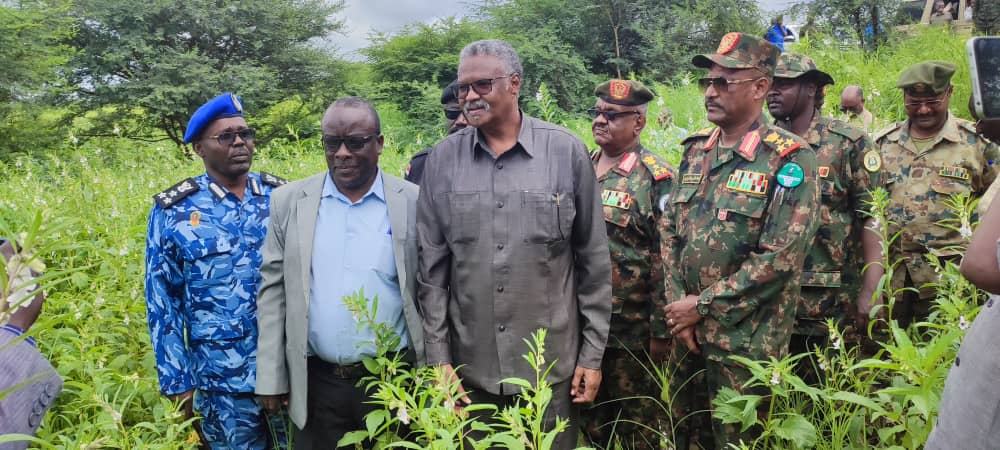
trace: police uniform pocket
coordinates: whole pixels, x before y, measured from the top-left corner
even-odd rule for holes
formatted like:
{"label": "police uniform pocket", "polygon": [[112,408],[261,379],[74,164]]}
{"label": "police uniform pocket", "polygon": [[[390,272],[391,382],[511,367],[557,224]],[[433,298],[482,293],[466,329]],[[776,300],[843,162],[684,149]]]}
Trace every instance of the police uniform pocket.
{"label": "police uniform pocket", "polygon": [[521,194],[522,206],[522,220],[524,236],[524,241],[532,243],[549,243],[566,239],[570,232],[575,214],[575,208],[572,196],[563,193],[524,191]]}
{"label": "police uniform pocket", "polygon": [[224,236],[188,242],[183,245],[183,253],[186,260],[185,267],[185,276],[189,288],[195,289],[218,286],[231,286],[234,282],[234,258],[233,254],[238,244],[235,240]]}
{"label": "police uniform pocket", "polygon": [[446,194],[450,212],[449,241],[454,244],[462,244],[475,242],[479,236],[480,228],[480,222],[479,193],[475,192],[453,192]]}
{"label": "police uniform pocket", "polygon": [[190,345],[195,355],[196,372],[199,379],[198,385],[203,388],[242,379],[246,376],[247,371],[251,370],[253,348],[256,343],[255,320],[249,316],[242,316],[206,321],[192,322],[189,327],[189,335]]}
{"label": "police uniform pocket", "polygon": [[939,176],[931,182],[931,189],[935,192],[942,195],[947,196],[958,194],[971,192],[971,186],[968,182],[956,179]]}

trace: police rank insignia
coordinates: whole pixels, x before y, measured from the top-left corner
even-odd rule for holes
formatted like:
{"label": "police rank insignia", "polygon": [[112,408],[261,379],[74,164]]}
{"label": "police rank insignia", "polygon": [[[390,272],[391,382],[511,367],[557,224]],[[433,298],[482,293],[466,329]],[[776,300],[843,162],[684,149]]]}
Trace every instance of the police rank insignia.
{"label": "police rank insignia", "polygon": [[630,209],[632,202],[632,196],[627,192],[608,190],[602,190],[602,204],[605,206],[609,206],[622,209]]}
{"label": "police rank insignia", "polygon": [[698,184],[702,181],[703,174],[699,173],[687,173],[682,176],[682,184]]}
{"label": "police rank insignia", "polygon": [[732,32],[725,35],[721,40],[716,52],[718,54],[724,55],[732,51],[737,45],[740,39],[740,34],[738,33]]}
{"label": "police rank insignia", "polygon": [[260,173],[261,180],[265,183],[274,187],[279,187],[284,185],[288,183],[288,181],[282,178],[272,174],[264,172]]}
{"label": "police rank insignia", "polygon": [[184,198],[200,189],[200,187],[194,179],[188,178],[178,183],[166,190],[155,195],[154,199],[161,208],[169,208]]}
{"label": "police rank insignia", "polygon": [[613,98],[620,100],[626,98],[629,94],[630,90],[630,86],[628,82],[621,80],[611,80],[609,87],[609,95]]}
{"label": "police rank insignia", "polygon": [[875,172],[880,170],[882,164],[880,156],[878,152],[874,150],[870,150],[865,154],[864,159],[864,168],[870,172]]}
{"label": "police rank insignia", "polygon": [[757,195],[766,195],[768,182],[767,175],[763,173],[755,172],[740,169],[736,169],[729,177],[726,186],[727,189],[735,191]]}
{"label": "police rank insignia", "polygon": [[190,215],[189,221],[191,226],[195,227],[199,226],[201,221],[202,213],[198,211],[193,211]]}
{"label": "police rank insignia", "polygon": [[967,181],[970,180],[970,174],[968,170],[962,167],[950,166],[944,166],[939,170],[938,174],[944,177],[954,178]]}
{"label": "police rank insignia", "polygon": [[793,188],[801,184],[804,178],[804,173],[802,167],[797,163],[793,162],[789,162],[780,168],[776,176],[779,185],[788,188]]}
{"label": "police rank insignia", "polygon": [[829,176],[829,172],[830,168],[827,166],[822,166],[818,167],[818,173],[819,177],[823,178],[827,178]]}

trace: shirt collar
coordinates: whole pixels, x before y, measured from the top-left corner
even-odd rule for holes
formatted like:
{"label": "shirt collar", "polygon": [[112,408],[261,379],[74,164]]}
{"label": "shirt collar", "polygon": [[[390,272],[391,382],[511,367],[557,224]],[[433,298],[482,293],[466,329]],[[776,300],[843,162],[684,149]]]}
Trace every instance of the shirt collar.
{"label": "shirt collar", "polygon": [[[535,119],[525,114],[519,109],[518,111],[521,122],[517,140],[514,147],[520,147],[529,157],[533,157],[533,150],[531,147],[533,139],[531,139],[533,127],[530,123]],[[487,148],[485,140],[479,129],[475,129],[473,139],[473,151],[481,149],[485,152]],[[495,153],[496,149],[491,149]]]}
{"label": "shirt collar", "polygon": [[361,203],[366,200],[369,196],[373,196],[382,201],[385,202],[384,186],[381,169],[377,167],[376,179],[366,194],[361,197],[357,202],[353,202],[337,189],[328,170],[321,195],[322,198],[335,198],[347,204]]}
{"label": "shirt collar", "polygon": [[[958,124],[953,115],[949,112],[945,123],[942,128],[938,133],[936,137],[956,143],[962,142],[962,137],[958,128]],[[899,133],[899,137],[905,136],[912,140],[910,136],[910,122],[909,118],[904,125],[898,131]],[[934,146],[941,140],[939,139],[934,139]]]}
{"label": "shirt collar", "polygon": [[[230,191],[220,183],[216,182],[208,172],[203,174],[208,191],[212,194],[216,201],[221,201],[232,191]],[[244,192],[243,202],[259,194],[254,192],[261,189],[259,181],[254,179],[251,173],[248,173],[246,182],[247,186]],[[234,194],[233,196],[235,200],[239,200]],[[253,183],[257,185],[256,189],[254,189]]]}

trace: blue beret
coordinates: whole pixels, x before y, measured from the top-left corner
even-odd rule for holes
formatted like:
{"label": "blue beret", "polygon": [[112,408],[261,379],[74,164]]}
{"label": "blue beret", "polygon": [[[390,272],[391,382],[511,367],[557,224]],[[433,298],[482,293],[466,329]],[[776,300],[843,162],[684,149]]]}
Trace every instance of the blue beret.
{"label": "blue beret", "polygon": [[226,92],[210,100],[196,110],[189,120],[184,137],[184,143],[191,143],[210,124],[214,121],[221,118],[238,117],[243,117],[243,108],[241,100],[235,94]]}

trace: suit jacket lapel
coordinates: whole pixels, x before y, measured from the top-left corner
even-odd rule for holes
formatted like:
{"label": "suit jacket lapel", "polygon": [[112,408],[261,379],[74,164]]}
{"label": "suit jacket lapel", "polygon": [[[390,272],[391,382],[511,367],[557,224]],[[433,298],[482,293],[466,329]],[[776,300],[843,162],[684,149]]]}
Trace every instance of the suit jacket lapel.
{"label": "suit jacket lapel", "polygon": [[405,262],[405,244],[407,237],[407,203],[405,198],[402,193],[402,188],[396,180],[388,176],[383,176],[383,181],[385,192],[386,202],[392,235],[392,243],[398,279],[401,289],[406,286],[407,276]]}
{"label": "suit jacket lapel", "polygon": [[300,262],[303,291],[306,295],[305,299],[308,304],[308,296],[311,279],[311,260],[313,248],[313,242],[316,224],[325,178],[325,173],[323,177],[317,177],[319,181],[303,187],[302,197],[298,201],[295,231],[301,256]]}

